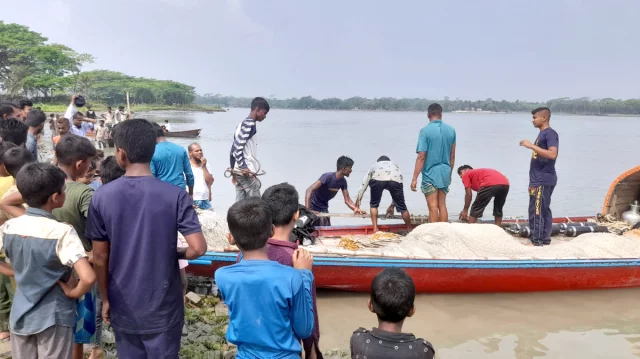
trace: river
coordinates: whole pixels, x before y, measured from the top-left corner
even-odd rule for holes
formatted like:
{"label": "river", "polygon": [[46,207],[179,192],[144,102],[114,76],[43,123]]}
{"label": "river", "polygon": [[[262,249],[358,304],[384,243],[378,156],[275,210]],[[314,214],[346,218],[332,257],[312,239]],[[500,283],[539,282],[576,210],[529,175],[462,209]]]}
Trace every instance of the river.
{"label": "river", "polygon": [[[432,342],[441,358],[640,358],[640,289],[515,294],[419,295],[416,300],[417,314],[406,321],[405,329]],[[336,159],[343,154],[355,160],[354,171],[348,182],[353,198],[366,172],[379,156],[386,155],[401,166],[404,174],[407,205],[412,213],[427,214],[424,196],[408,191],[415,158],[415,147],[419,130],[428,123],[425,113],[397,112],[346,112],[280,110],[274,109],[258,127],[259,158],[266,175],[262,177],[263,187],[282,182],[290,182],[301,193],[324,172],[334,171]],[[557,168],[559,180],[553,198],[552,207],[554,216],[593,215],[601,210],[604,197],[610,184],[618,175],[637,164],[637,135],[640,131],[640,119],[628,117],[597,117],[553,115],[550,124],[561,135]],[[531,152],[519,146],[519,140],[535,140],[537,133],[528,114],[445,114],[443,120],[455,127],[457,134],[456,167],[463,164],[498,169],[510,179],[511,189],[505,208],[505,216],[526,216],[528,203],[527,186]],[[202,128],[201,144],[216,182],[213,187],[213,206],[223,213],[234,202],[235,194],[230,181],[221,175],[229,165],[229,151],[235,127],[249,112],[244,109],[233,109],[225,113],[156,112],[139,115],[157,121],[169,120],[173,130]],[[376,326],[376,318],[366,308],[367,295],[320,291],[318,295],[322,349],[348,349],[350,333],[359,326],[368,327]],[[457,214],[463,206],[464,192],[460,179],[454,176],[447,201],[451,215]],[[331,212],[349,212],[339,196],[331,204]],[[391,200],[384,196],[382,207]],[[190,140],[176,140],[186,146]]]}

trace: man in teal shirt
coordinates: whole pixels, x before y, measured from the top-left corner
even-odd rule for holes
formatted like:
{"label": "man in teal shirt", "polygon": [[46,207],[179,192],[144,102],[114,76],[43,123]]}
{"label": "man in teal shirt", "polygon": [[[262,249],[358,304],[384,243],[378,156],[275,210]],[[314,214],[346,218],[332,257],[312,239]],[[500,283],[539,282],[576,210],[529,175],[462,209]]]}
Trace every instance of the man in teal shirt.
{"label": "man in teal shirt", "polygon": [[421,129],[416,150],[418,154],[411,186],[411,191],[416,191],[418,174],[422,173],[421,189],[425,196],[428,206],[430,223],[448,221],[448,212],[446,206],[446,196],[448,192],[455,160],[456,133],[452,127],[442,122],[442,106],[435,103],[429,106],[428,111],[429,124]]}
{"label": "man in teal shirt", "polygon": [[183,189],[188,190],[190,196],[193,196],[194,177],[187,152],[183,147],[171,142],[166,141],[164,132],[158,124],[154,122],[154,127],[157,133],[157,142],[155,150],[150,166],[153,176],[165,182],[173,184]]}

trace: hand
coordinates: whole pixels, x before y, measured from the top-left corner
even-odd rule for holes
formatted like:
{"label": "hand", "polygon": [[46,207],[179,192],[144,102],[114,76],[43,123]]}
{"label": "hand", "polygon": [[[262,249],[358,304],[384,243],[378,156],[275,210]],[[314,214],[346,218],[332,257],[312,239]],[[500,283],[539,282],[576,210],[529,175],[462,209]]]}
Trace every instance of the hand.
{"label": "hand", "polygon": [[359,208],[355,208],[354,210],[354,214],[358,215],[362,215],[366,214],[366,211],[362,210]]}
{"label": "hand", "polygon": [[303,269],[312,270],[313,256],[304,249],[299,248],[294,251],[292,257],[293,267],[296,269]]}
{"label": "hand", "polygon": [[103,299],[102,306],[102,313],[103,321],[108,324],[110,325],[110,304],[108,301],[104,301]]}
{"label": "hand", "polygon": [[394,211],[395,209],[392,205],[391,208],[390,206],[386,212],[386,217],[389,218],[393,216],[394,215]]}
{"label": "hand", "polygon": [[521,142],[520,140],[520,146],[530,149],[532,148],[532,143],[530,141],[526,140],[522,140]]}
{"label": "hand", "polygon": [[232,175],[231,180],[232,184],[235,185],[237,184],[237,182],[234,175],[233,177]]}
{"label": "hand", "polygon": [[70,284],[62,282],[63,281],[58,281],[58,284],[62,289],[64,293],[68,298],[75,299],[75,298],[71,296],[73,288]]}
{"label": "hand", "polygon": [[74,103],[75,103],[75,101],[78,97],[79,96],[74,94],[72,97],[71,102]]}
{"label": "hand", "polygon": [[459,217],[460,220],[467,221],[468,219],[468,212],[464,210],[460,212]]}
{"label": "hand", "polygon": [[413,179],[411,183],[411,187],[410,185],[411,191],[416,192],[417,190],[417,179]]}
{"label": "hand", "polygon": [[241,168],[242,175],[245,176],[251,177],[254,174],[247,168],[243,168],[242,170]]}
{"label": "hand", "polygon": [[201,163],[203,167],[206,167],[207,161],[205,157],[202,157],[201,159]]}

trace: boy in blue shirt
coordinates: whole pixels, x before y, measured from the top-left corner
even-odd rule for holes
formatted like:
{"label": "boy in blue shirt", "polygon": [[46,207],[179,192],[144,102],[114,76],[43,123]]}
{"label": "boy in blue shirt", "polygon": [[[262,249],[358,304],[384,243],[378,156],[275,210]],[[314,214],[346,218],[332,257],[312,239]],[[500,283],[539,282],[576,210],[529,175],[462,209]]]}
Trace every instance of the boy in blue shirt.
{"label": "boy in blue shirt", "polygon": [[302,249],[296,249],[292,256],[293,268],[268,259],[267,242],[274,232],[271,210],[264,200],[254,197],[237,202],[229,209],[227,217],[230,233],[229,242],[238,246],[242,252],[243,260],[236,264],[218,269],[215,274],[215,281],[228,308],[230,320],[226,337],[228,341],[238,346],[237,359],[252,358],[260,358],[299,359],[302,350],[298,338],[304,339],[311,336],[314,328],[314,317],[312,293],[313,275],[311,271],[313,258],[308,252]]}

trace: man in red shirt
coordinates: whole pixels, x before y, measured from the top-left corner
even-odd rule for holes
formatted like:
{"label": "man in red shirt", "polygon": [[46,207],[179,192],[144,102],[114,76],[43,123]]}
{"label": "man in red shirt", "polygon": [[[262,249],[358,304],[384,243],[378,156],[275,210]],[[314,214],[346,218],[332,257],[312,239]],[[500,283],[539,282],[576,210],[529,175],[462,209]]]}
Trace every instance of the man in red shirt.
{"label": "man in red shirt", "polygon": [[[457,171],[462,180],[466,191],[465,198],[465,206],[459,216],[460,220],[466,220],[470,223],[475,223],[477,219],[482,217],[484,210],[493,197],[494,201],[493,215],[495,218],[495,224],[501,226],[502,222],[503,212],[502,212],[509,190],[509,182],[507,178],[498,171],[491,169],[474,169],[468,165],[462,165]],[[471,205],[472,194],[472,190],[478,192],[475,200],[472,206]],[[469,213],[469,206],[472,212]]]}

